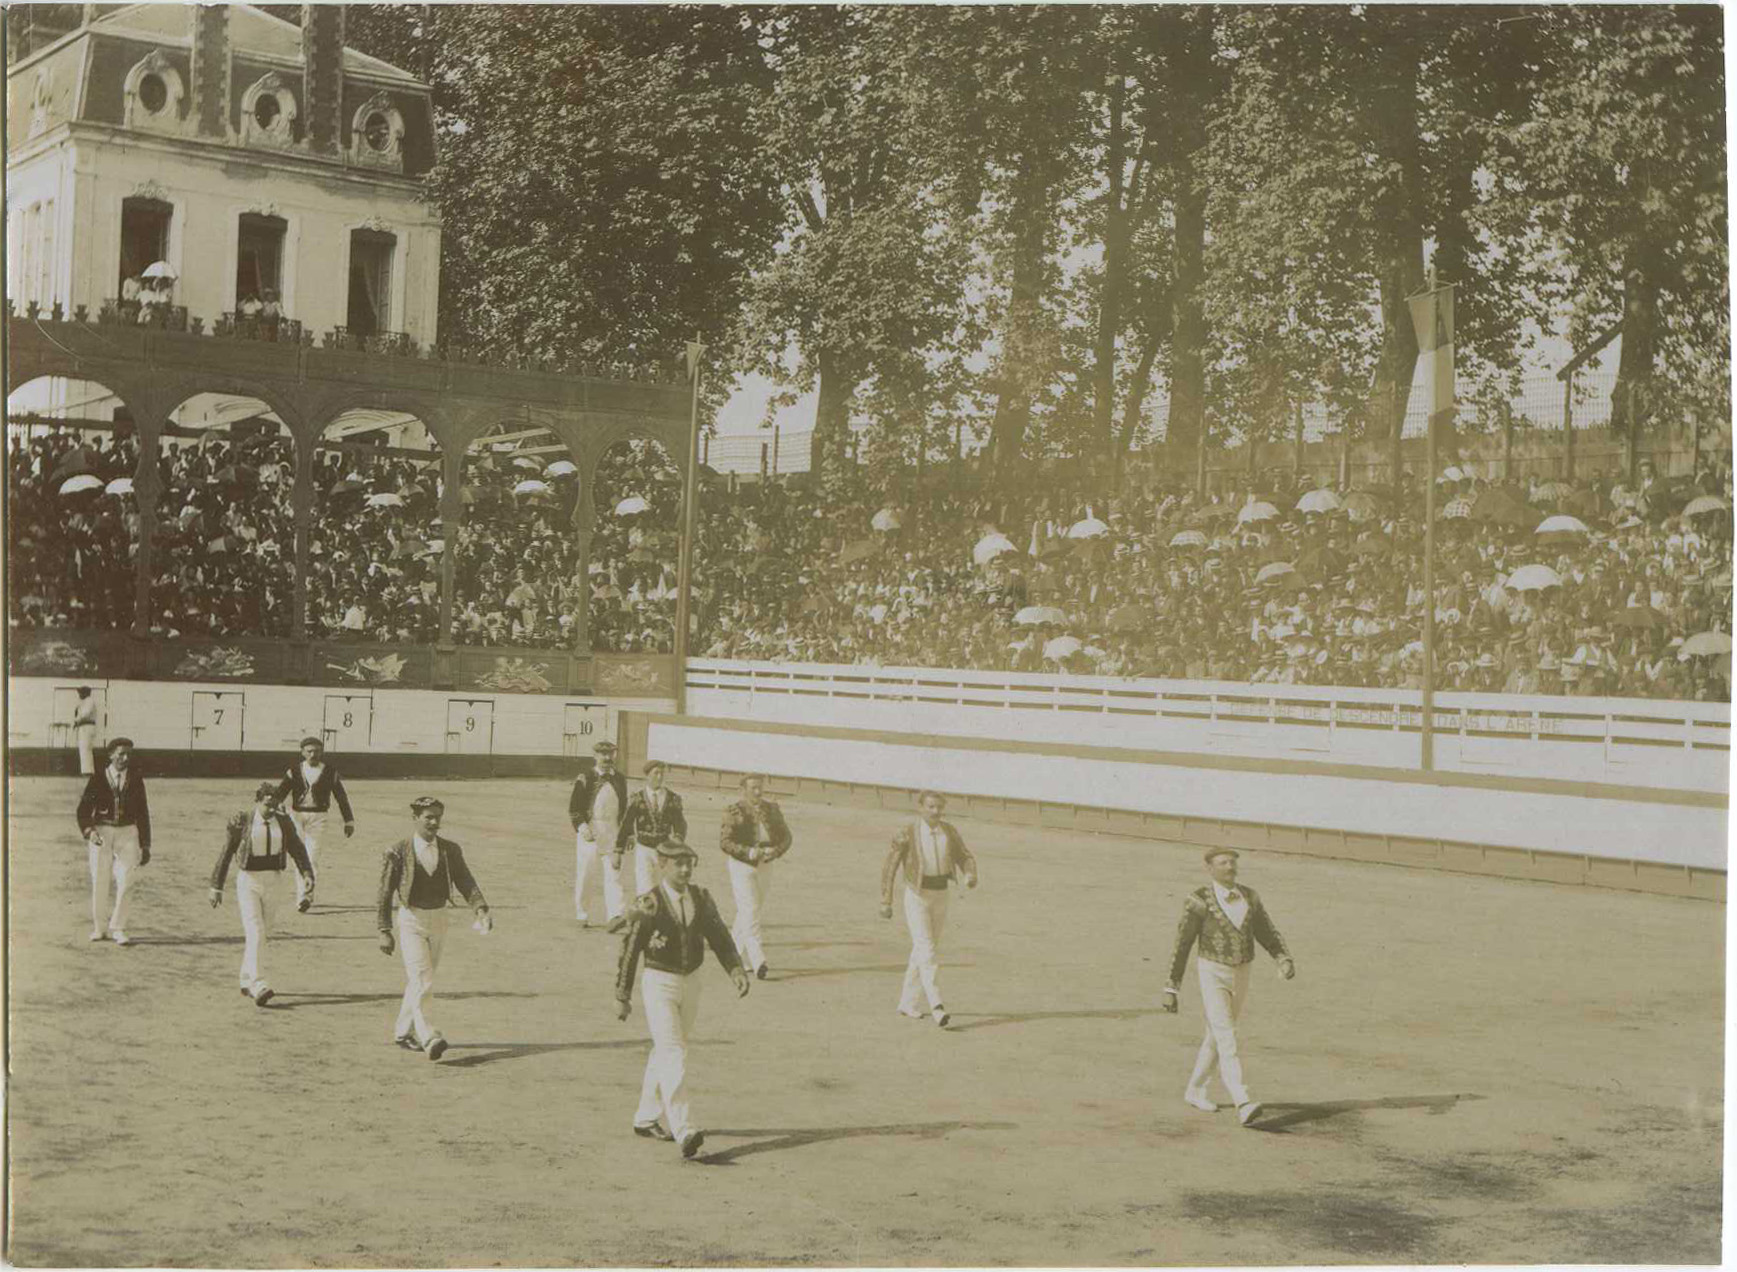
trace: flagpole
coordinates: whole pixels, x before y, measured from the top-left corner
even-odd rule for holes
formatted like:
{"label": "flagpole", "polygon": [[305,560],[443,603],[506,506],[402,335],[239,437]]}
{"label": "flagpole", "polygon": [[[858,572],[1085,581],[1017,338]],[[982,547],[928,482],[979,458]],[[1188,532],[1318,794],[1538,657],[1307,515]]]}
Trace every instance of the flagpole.
{"label": "flagpole", "polygon": [[673,648],[676,711],[681,715],[687,714],[687,669],[692,558],[697,520],[697,505],[699,434],[698,406],[705,346],[696,339],[687,344],[687,363],[691,384],[690,424],[684,486],[678,568],[677,604]]}
{"label": "flagpole", "polygon": [[1425,291],[1408,298],[1420,350],[1431,359],[1429,406],[1426,424],[1425,503],[1423,654],[1421,742],[1420,766],[1425,772],[1434,770],[1435,610],[1435,503],[1437,430],[1454,412],[1453,284],[1439,287],[1433,265],[1428,273]]}

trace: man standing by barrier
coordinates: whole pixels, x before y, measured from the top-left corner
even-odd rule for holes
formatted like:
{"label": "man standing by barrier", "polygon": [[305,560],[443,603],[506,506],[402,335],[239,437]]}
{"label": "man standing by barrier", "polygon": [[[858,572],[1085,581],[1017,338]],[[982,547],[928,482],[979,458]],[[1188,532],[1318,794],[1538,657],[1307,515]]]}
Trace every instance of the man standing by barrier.
{"label": "man standing by barrier", "polygon": [[74,706],[72,721],[72,730],[79,757],[79,773],[88,777],[95,773],[94,756],[94,742],[96,734],[96,703],[89,686],[80,686],[77,690],[77,700]]}
{"label": "man standing by barrier", "polygon": [[[91,886],[92,942],[103,941],[105,932],[118,946],[132,943],[125,930],[130,892],[140,867],[150,863],[151,831],[145,780],[129,769],[133,742],[127,737],[116,737],[107,745],[108,766],[89,777],[76,811],[76,822],[88,845]],[[115,892],[112,912],[107,904],[111,874]]]}
{"label": "man standing by barrier", "polygon": [[394,928],[408,980],[395,1027],[394,1042],[408,1050],[423,1050],[430,1060],[439,1060],[449,1044],[430,1024],[426,1014],[448,926],[447,908],[455,894],[475,911],[475,929],[484,935],[493,930],[491,912],[456,843],[438,835],[444,812],[444,802],[426,795],[410,803],[415,833],[385,850],[378,896],[378,925],[381,951],[389,956],[394,951]]}
{"label": "man standing by barrier", "polygon": [[678,1142],[684,1159],[694,1158],[705,1138],[704,1132],[693,1124],[686,1086],[686,1048],[697,1018],[701,984],[697,976],[708,943],[731,979],[740,998],[749,992],[750,983],[714,900],[705,890],[690,883],[697,856],[678,835],[658,846],[660,884],[638,898],[630,911],[618,965],[615,991],[617,1019],[625,1020],[629,1014],[637,961],[645,959],[641,1000],[654,1046],[646,1066],[633,1132],[640,1137]]}
{"label": "man standing by barrier", "polygon": [[[275,792],[274,803],[281,805],[286,797],[292,797],[291,808],[313,872],[317,872],[319,852],[332,799],[336,798],[343,821],[345,838],[351,837],[355,830],[355,818],[345,789],[335,767],[324,760],[324,743],[319,737],[309,736],[300,740],[301,761],[290,766]],[[297,877],[297,910],[305,913],[312,902],[309,887],[316,874]]]}
{"label": "man standing by barrier", "polygon": [[946,802],[941,793],[925,790],[918,795],[921,817],[901,827],[894,837],[882,870],[880,915],[890,920],[895,882],[902,869],[904,880],[904,909],[912,946],[898,1009],[900,1014],[919,1020],[926,1014],[919,1004],[926,997],[927,1012],[940,1028],[949,1022],[938,981],[938,948],[947,913],[950,883],[962,877],[966,888],[976,888],[978,880],[975,860],[955,827],[941,818]]}
{"label": "man standing by barrier", "polygon": [[621,866],[621,854],[631,846],[634,854],[634,862],[636,897],[649,892],[656,886],[658,878],[657,848],[672,838],[686,841],[687,825],[680,795],[664,786],[668,767],[660,760],[651,760],[645,766],[646,785],[631,797],[624,815],[616,848],[616,868]]}
{"label": "man standing by barrier", "polygon": [[280,809],[275,785],[267,780],[256,787],[254,808],[233,815],[226,824],[225,841],[210,881],[210,903],[215,909],[221,902],[224,884],[232,859],[236,866],[236,900],[243,927],[245,946],[240,972],[240,992],[263,1008],[274,994],[264,976],[263,957],[285,867],[293,861],[306,895],[311,895],[314,884],[312,865],[306,848],[290,816]]}
{"label": "man standing by barrier", "polygon": [[1236,1027],[1245,1004],[1256,942],[1278,961],[1280,973],[1287,981],[1295,976],[1295,966],[1283,939],[1254,890],[1237,884],[1238,852],[1227,848],[1214,848],[1204,855],[1211,882],[1188,897],[1179,927],[1162,1008],[1175,1014],[1179,1001],[1178,987],[1192,949],[1198,944],[1197,970],[1207,1028],[1184,1097],[1188,1105],[1212,1113],[1219,1107],[1207,1096],[1207,1088],[1215,1063],[1243,1126],[1249,1126],[1262,1109],[1244,1084]]}
{"label": "man standing by barrier", "polygon": [[618,845],[627,798],[626,778],[614,768],[616,745],[602,740],[593,747],[596,763],[593,773],[581,773],[575,781],[569,800],[569,817],[576,833],[576,874],[574,900],[577,920],[588,927],[590,918],[584,904],[584,893],[593,868],[601,867],[603,892],[609,933],[619,932],[625,923],[626,897],[621,877]]}
{"label": "man standing by barrier", "polygon": [[759,979],[766,979],[769,972],[762,940],[763,916],[771,885],[771,864],[789,852],[793,839],[778,805],[763,798],[764,775],[748,774],[741,779],[742,798],[724,809],[721,832],[721,847],[728,858],[726,862],[737,912],[731,931],[737,949]]}

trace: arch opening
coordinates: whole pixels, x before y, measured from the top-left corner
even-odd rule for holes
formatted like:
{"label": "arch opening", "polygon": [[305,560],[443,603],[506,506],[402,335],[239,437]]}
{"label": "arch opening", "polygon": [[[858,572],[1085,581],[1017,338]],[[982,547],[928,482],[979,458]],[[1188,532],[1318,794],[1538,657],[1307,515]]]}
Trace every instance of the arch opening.
{"label": "arch opening", "polygon": [[598,517],[589,572],[591,588],[590,648],[602,652],[668,653],[673,651],[682,490],[681,467],[662,444],[654,439],[639,437],[616,441],[599,456],[594,487]]}
{"label": "arch opening", "polygon": [[122,399],[98,382],[39,377],[15,388],[7,399],[8,623],[14,629],[126,630],[133,624],[137,590],[136,560],[142,532],[138,504],[133,488],[139,453],[132,417]]}

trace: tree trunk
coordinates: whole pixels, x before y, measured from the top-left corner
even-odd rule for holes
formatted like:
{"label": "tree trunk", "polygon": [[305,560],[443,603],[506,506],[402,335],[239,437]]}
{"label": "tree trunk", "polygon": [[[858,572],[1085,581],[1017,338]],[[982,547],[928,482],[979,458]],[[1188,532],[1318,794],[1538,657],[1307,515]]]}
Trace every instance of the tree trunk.
{"label": "tree trunk", "polygon": [[1624,279],[1621,344],[1617,379],[1612,396],[1610,426],[1614,433],[1627,434],[1632,424],[1643,427],[1654,406],[1649,400],[1655,364],[1659,315],[1659,254],[1655,245],[1643,232],[1631,238],[1624,252]]}
{"label": "tree trunk", "polygon": [[1094,341],[1094,376],[1093,431],[1103,455],[1114,455],[1115,361],[1120,322],[1122,278],[1125,266],[1127,224],[1124,197],[1126,146],[1125,130],[1126,80],[1119,70],[1111,74],[1108,90],[1108,124],[1103,271],[1097,329]]}
{"label": "tree trunk", "polygon": [[817,359],[819,370],[816,421],[811,441],[811,469],[817,479],[824,484],[841,476],[847,461],[845,448],[849,430],[849,404],[856,386],[839,370],[837,355],[822,350]]}
{"label": "tree trunk", "polygon": [[1205,278],[1206,192],[1194,165],[1195,152],[1203,145],[1212,71],[1211,13],[1189,10],[1172,10],[1182,19],[1175,53],[1184,90],[1177,94],[1180,116],[1170,164],[1174,223],[1174,276],[1171,302],[1170,411],[1165,444],[1177,466],[1197,451],[1203,430],[1206,327],[1201,297]]}
{"label": "tree trunk", "polygon": [[1417,114],[1417,51],[1399,16],[1384,16],[1392,36],[1379,55],[1371,88],[1373,118],[1382,160],[1398,165],[1398,180],[1387,183],[1380,200],[1376,252],[1383,335],[1370,398],[1370,412],[1380,434],[1396,440],[1402,430],[1419,349],[1406,298],[1423,288],[1422,172]]}
{"label": "tree trunk", "polygon": [[1051,185],[1047,172],[1042,139],[1034,138],[1023,154],[1023,175],[1015,186],[1010,296],[1007,325],[1004,335],[997,403],[992,428],[996,474],[1006,476],[1019,468],[1030,420],[1037,359],[1037,329],[1041,321],[1041,303],[1052,211],[1048,205]]}

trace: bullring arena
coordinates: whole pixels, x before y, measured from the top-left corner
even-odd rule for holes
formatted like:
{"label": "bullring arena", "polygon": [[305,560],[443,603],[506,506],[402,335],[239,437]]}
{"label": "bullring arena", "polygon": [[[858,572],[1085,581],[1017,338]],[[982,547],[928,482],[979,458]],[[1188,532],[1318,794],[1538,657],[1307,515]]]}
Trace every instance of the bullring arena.
{"label": "bullring arena", "polygon": [[[1156,1010],[1180,898],[1202,878],[1195,847],[959,818],[984,882],[955,908],[946,968],[955,1020],[947,1031],[894,1014],[907,948],[902,926],[876,917],[879,862],[898,815],[783,801],[797,840],[773,894],[769,978],[740,1003],[710,965],[690,1081],[711,1138],[698,1165],[628,1133],[647,1042],[638,1015],[620,1025],[609,1010],[616,941],[573,923],[564,782],[352,780],[359,834],[329,850],[314,908],[285,916],[270,948],[279,999],[262,1011],[233,992],[240,947],[231,898],[214,913],[204,895],[224,816],[249,801],[248,780],[157,779],[155,858],[137,892],[133,947],[86,946],[84,853],[71,823],[74,778],[15,780],[11,846],[12,1258],[21,1265],[430,1266],[673,1264],[1150,1264],[1716,1261],[1719,1257],[1722,1108],[1722,903],[1255,851],[1243,859],[1299,959],[1298,979],[1282,983],[1262,955],[1245,1030],[1249,1074],[1270,1110],[1258,1131],[1186,1108],[1178,1097],[1202,1027],[1190,978],[1178,1018]],[[409,797],[436,790],[499,919],[488,938],[454,926],[437,1000],[453,1048],[438,1066],[390,1045],[403,971],[373,947],[378,847],[404,832]],[[703,855],[695,880],[729,900],[711,831],[725,797],[680,776]]]}

